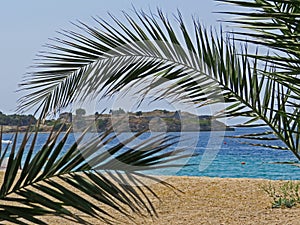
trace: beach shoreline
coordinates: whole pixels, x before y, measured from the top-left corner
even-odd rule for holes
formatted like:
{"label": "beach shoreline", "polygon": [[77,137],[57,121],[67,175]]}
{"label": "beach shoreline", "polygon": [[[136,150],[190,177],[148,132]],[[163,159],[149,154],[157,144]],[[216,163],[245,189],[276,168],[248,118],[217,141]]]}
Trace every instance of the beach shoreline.
{"label": "beach shoreline", "polygon": [[[159,217],[157,218],[148,218],[135,217],[134,222],[128,220],[120,215],[115,216],[128,224],[151,224],[155,225],[170,224],[174,225],[185,224],[216,224],[221,225],[252,224],[289,224],[294,225],[300,224],[299,217],[300,211],[300,207],[289,208],[273,208],[271,203],[272,199],[263,191],[262,186],[270,183],[276,187],[287,181],[260,179],[238,178],[221,178],[199,177],[177,176],[166,176],[161,178],[182,192],[173,190],[156,183],[150,184],[152,189],[157,193],[161,200],[151,198]],[[76,224],[54,216],[48,216],[44,218],[47,224]],[[106,224],[94,218],[84,217],[93,224]],[[115,215],[115,211],[111,210],[106,206],[102,206],[102,208]]]}

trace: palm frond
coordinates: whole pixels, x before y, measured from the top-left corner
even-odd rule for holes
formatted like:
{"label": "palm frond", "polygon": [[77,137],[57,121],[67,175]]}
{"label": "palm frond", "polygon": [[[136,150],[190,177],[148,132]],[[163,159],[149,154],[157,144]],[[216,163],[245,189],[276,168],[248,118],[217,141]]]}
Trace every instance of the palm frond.
{"label": "palm frond", "polygon": [[[48,138],[40,149],[34,147],[37,143],[38,131],[31,134],[27,131],[21,139],[16,134],[11,147],[7,153],[3,152],[1,156],[9,154],[8,164],[5,171],[0,191],[0,220],[21,224],[33,223],[38,224],[46,224],[43,220],[43,216],[48,215],[59,216],[81,224],[89,224],[85,217],[90,216],[103,221],[107,224],[111,224],[119,220],[113,214],[109,214],[102,206],[104,205],[128,219],[133,220],[133,213],[142,216],[158,216],[149,195],[159,198],[153,191],[145,192],[151,190],[144,181],[160,182],[164,186],[175,188],[158,178],[141,173],[148,170],[175,166],[179,166],[177,159],[187,157],[187,153],[181,153],[182,149],[172,150],[168,148],[177,141],[172,137],[154,137],[132,148],[125,147],[143,133],[138,133],[120,143],[118,139],[118,134],[114,134],[110,131],[100,134],[93,138],[89,137],[84,133],[76,140],[72,140],[71,129],[64,133],[60,131],[50,133]],[[78,210],[80,214],[74,213],[74,210]]]}
{"label": "palm frond", "polygon": [[[149,91],[155,88],[160,88],[157,99],[172,96],[176,100],[191,101],[198,106],[221,102],[230,104],[225,115],[234,117],[239,116],[249,117],[248,125],[256,121],[260,121],[271,129],[277,138],[300,159],[299,135],[294,134],[299,128],[299,116],[289,102],[297,102],[299,95],[298,89],[294,82],[297,77],[289,77],[282,74],[282,78],[271,75],[277,73],[276,68],[267,62],[262,64],[258,57],[249,57],[247,46],[239,47],[233,37],[223,36],[222,30],[218,33],[204,29],[197,20],[193,20],[193,33],[189,32],[180,13],[176,16],[176,26],[158,9],[157,16],[143,12],[136,12],[136,18],[124,14],[126,21],[111,17],[115,24],[111,24],[99,18],[94,19],[100,28],[94,28],[81,22],[77,25],[83,34],[65,30],[61,39],[56,39],[57,43],[49,46],[49,52],[42,54],[36,71],[32,73],[22,85],[24,89],[28,89],[34,92],[21,99],[21,110],[36,105],[42,109],[44,114],[55,111],[77,99],[83,100],[91,96],[99,95],[103,91],[105,95],[111,95],[127,87],[132,89],[141,83],[148,85],[139,94],[144,98]],[[54,79],[49,89],[49,79]],[[143,82],[150,77],[152,82]],[[60,93],[68,93],[62,98]]]}
{"label": "palm frond", "polygon": [[[224,0],[217,0],[220,2],[239,6],[234,11],[228,12],[220,12],[227,14],[237,16],[237,17],[226,21],[234,24],[246,29],[232,32],[241,36],[240,40],[244,42],[247,38],[247,43],[252,43],[266,48],[272,55],[266,55],[264,51],[260,55],[255,55],[252,57],[258,57],[262,60],[274,63],[278,69],[279,67],[284,73],[284,77],[290,79],[290,84],[296,85],[299,90],[299,63],[300,57],[299,52],[300,28],[299,24],[300,12],[300,1],[264,0],[263,1],[257,0],[238,1]],[[275,72],[273,76],[278,77]]]}

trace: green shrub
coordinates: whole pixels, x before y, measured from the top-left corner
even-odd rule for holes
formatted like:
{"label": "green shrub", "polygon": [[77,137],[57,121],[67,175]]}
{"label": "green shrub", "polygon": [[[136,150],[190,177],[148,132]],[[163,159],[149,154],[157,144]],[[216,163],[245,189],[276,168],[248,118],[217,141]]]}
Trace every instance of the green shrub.
{"label": "green shrub", "polygon": [[272,203],[272,207],[275,208],[291,208],[296,205],[300,203],[299,190],[299,188],[300,184],[292,181],[288,181],[278,187],[274,186],[270,181],[269,185],[262,186],[262,189],[273,199]]}

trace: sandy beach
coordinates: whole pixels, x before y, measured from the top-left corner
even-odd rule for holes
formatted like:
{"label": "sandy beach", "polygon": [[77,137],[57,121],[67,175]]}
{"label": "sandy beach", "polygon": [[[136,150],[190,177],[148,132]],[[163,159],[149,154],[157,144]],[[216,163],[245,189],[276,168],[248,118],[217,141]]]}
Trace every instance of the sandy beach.
{"label": "sandy beach", "polygon": [[[162,200],[152,199],[158,213],[159,218],[143,218],[137,217],[134,221],[129,221],[121,217],[118,217],[124,221],[119,224],[141,224],[166,225],[170,224],[174,225],[189,224],[193,225],[196,224],[228,225],[247,224],[274,224],[295,225],[300,224],[300,207],[290,208],[292,209],[282,208],[271,209],[271,198],[262,190],[261,185],[267,185],[270,181],[274,185],[282,184],[282,181],[271,181],[260,179],[231,179],[217,178],[195,177],[169,177],[165,180],[182,191],[182,193],[178,192],[174,193],[171,189],[155,184],[151,186],[156,192]],[[76,224],[56,217],[50,216],[43,219],[49,224]],[[106,224],[92,218],[86,218],[93,224]],[[116,213],[108,209],[110,213]]]}

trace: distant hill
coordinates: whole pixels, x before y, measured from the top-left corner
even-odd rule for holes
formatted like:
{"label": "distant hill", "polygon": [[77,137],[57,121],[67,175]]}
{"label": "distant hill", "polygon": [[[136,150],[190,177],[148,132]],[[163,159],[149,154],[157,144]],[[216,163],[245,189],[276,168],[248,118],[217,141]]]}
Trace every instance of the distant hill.
{"label": "distant hill", "polygon": [[[155,110],[148,112],[139,111],[126,113],[122,108],[117,110],[112,110],[107,114],[100,114],[96,112],[94,115],[85,115],[85,113],[81,114],[73,115],[70,113],[61,113],[58,119],[46,120],[45,123],[40,126],[40,131],[47,132],[51,131],[53,127],[55,131],[63,126],[63,130],[67,130],[72,125],[75,131],[80,131],[86,129],[87,125],[93,125],[92,132],[102,132],[107,130],[112,126],[115,131],[122,132],[137,132],[149,129],[153,132],[172,132],[207,131],[211,131],[234,130],[234,128],[227,126],[223,123],[208,115],[204,115],[198,116],[187,112],[160,110]],[[29,125],[34,125],[37,120],[33,115],[20,115],[16,114],[10,115],[6,115],[0,112],[0,124],[5,132],[26,131]]]}
{"label": "distant hill", "polygon": [[100,114],[96,113],[95,115],[83,116],[78,117],[74,115],[73,124],[77,129],[77,130],[84,129],[85,125],[94,123],[98,132],[101,132],[107,130],[112,126],[115,131],[122,132],[137,132],[149,129],[153,132],[175,132],[202,131],[208,131],[235,130],[232,128],[227,126],[223,123],[208,115],[197,116],[187,112],[176,111],[171,112],[166,110],[155,110],[148,112],[141,112],[143,111],[125,113],[123,109],[117,110],[111,110],[109,114]]}
{"label": "distant hill", "polygon": [[28,126],[28,125],[36,123],[36,118],[32,115],[23,115],[17,114],[7,115],[0,112],[0,125],[20,126]]}
{"label": "distant hill", "polygon": [[0,126],[2,126],[3,131],[6,132],[12,132],[16,131],[16,128],[19,127],[21,131],[24,129],[26,129],[29,125],[34,124],[38,121],[36,119],[33,115],[29,115],[15,114],[7,115],[1,112],[0,113]]}

